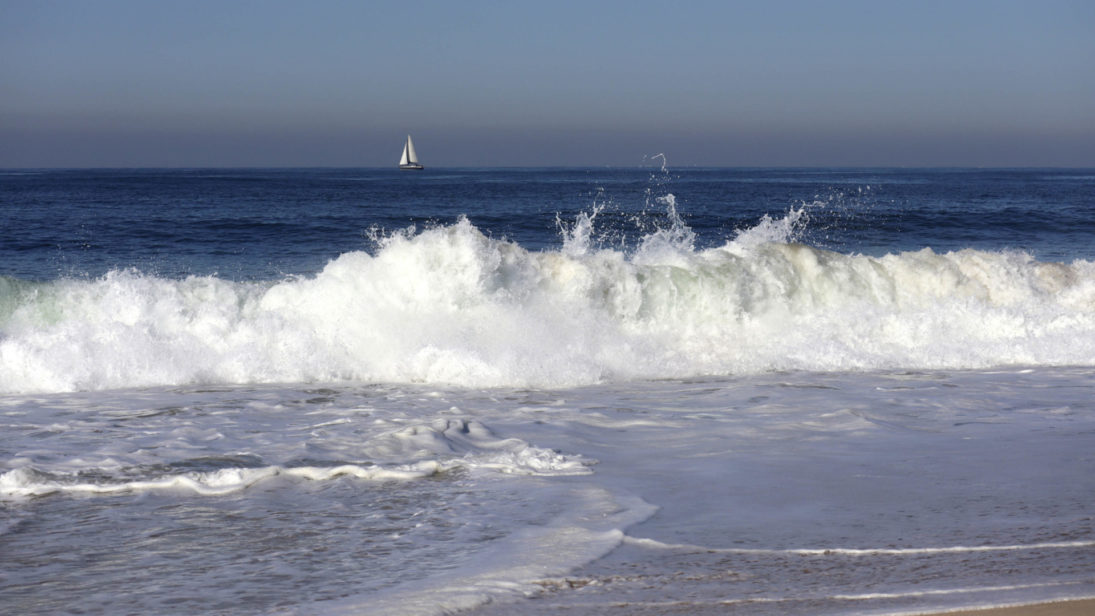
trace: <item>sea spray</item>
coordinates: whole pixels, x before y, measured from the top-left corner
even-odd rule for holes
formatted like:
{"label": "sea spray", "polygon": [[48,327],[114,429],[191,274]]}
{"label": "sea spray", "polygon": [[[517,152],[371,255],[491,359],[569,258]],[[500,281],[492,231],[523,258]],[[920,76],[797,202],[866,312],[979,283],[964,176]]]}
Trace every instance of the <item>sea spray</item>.
{"label": "sea spray", "polygon": [[590,245],[597,211],[582,215],[567,232],[562,250],[529,251],[510,241],[490,238],[464,218],[453,224],[391,234],[382,240],[375,254],[351,251],[333,260],[315,277],[291,277],[275,283],[232,282],[209,276],[169,280],[125,269],[91,280],[61,280],[28,289],[6,285],[7,316],[0,326],[0,391],[60,391],[158,385],[316,381],[425,382],[469,386],[569,386],[623,379],[754,373],[771,370],[864,370],[897,368],[975,368],[1008,364],[1095,365],[1095,270],[1090,262],[1039,263],[1023,252],[966,250],[938,255],[930,249],[875,257],[829,252],[791,241],[800,230],[803,209],[793,209],[780,219],[766,217],[717,248],[695,249],[691,230],[676,215],[673,195],[663,197],[671,223],[645,236],[633,253]]}

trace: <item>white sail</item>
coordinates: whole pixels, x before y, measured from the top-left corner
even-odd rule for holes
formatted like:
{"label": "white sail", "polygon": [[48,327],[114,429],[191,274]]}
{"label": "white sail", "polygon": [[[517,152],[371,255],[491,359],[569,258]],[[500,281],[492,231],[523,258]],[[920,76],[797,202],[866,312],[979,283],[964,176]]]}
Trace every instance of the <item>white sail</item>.
{"label": "white sail", "polygon": [[420,170],[424,167],[419,163],[412,139],[408,134],[403,150],[399,165],[399,168],[405,170]]}

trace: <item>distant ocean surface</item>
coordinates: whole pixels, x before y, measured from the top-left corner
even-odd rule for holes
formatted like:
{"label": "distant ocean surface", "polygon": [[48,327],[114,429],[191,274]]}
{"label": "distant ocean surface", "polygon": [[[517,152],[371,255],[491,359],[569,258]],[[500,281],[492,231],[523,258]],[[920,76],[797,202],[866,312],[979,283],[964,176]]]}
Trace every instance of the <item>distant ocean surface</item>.
{"label": "distant ocean surface", "polygon": [[895,614],[1095,596],[1095,169],[680,169],[658,164],[632,169],[230,169],[0,170],[0,613],[21,614],[489,614]]}

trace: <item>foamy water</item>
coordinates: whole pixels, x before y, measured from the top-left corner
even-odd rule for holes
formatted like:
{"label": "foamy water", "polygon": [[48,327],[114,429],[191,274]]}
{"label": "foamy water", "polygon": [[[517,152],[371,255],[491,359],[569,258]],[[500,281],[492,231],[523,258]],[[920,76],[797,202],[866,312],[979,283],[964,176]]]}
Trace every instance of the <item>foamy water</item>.
{"label": "foamy water", "polygon": [[[54,613],[71,604],[102,611],[431,614],[478,606],[488,614],[566,610],[590,613],[621,604],[643,609],[717,610],[742,602],[757,614],[878,613],[1091,595],[1095,530],[1091,526],[1093,387],[1089,369],[1040,369],[993,371],[795,374],[639,382],[555,390],[486,389],[356,385],[316,388],[276,386],[136,390],[4,397],[5,471],[0,477],[5,560],[11,564],[1,605],[27,613]],[[64,533],[76,528],[61,545],[42,544],[43,533]]]}
{"label": "foamy water", "polygon": [[55,392],[163,385],[340,381],[442,383],[471,387],[562,387],[637,379],[753,374],[774,370],[968,369],[1004,365],[1090,365],[1095,363],[1095,268],[1091,262],[1041,263],[1022,252],[965,250],[938,255],[930,249],[874,257],[821,250],[793,242],[797,210],[780,220],[767,219],[716,248],[695,249],[681,224],[649,234],[634,252],[598,247],[589,236],[589,219],[577,221],[561,250],[529,251],[510,241],[490,238],[466,220],[413,233],[397,233],[382,240],[375,254],[354,251],[335,258],[317,275],[265,283],[233,282],[209,276],[170,280],[131,271],[114,271],[98,279],[6,284],[0,291],[0,392]]}

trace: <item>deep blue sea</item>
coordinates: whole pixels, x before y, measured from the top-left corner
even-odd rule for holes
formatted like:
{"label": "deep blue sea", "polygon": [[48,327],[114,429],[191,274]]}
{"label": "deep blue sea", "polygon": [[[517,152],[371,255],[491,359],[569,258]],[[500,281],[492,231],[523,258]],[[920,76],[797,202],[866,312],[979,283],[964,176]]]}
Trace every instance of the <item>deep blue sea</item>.
{"label": "deep blue sea", "polygon": [[340,253],[375,249],[371,233],[451,224],[464,215],[483,233],[535,251],[558,249],[562,242],[559,225],[600,208],[598,228],[604,246],[631,249],[647,233],[666,224],[666,208],[656,199],[670,193],[676,196],[678,214],[696,236],[695,248],[718,247],[765,216],[781,218],[794,209],[805,209],[807,219],[793,238],[818,248],[875,256],[930,247],[938,253],[963,249],[1022,250],[1045,262],[1095,258],[1095,170],[711,169],[606,169],[452,169],[407,173],[384,169],[172,169],[7,171],[0,175],[0,202],[3,208],[2,275],[35,280],[95,276],[126,267],[170,278],[212,274],[231,280],[268,280],[291,274],[315,274]]}
{"label": "deep blue sea", "polygon": [[1095,169],[684,169],[656,165],[623,169],[194,169],[0,170],[0,613],[441,614],[464,609],[475,614],[898,614],[1095,596]]}

